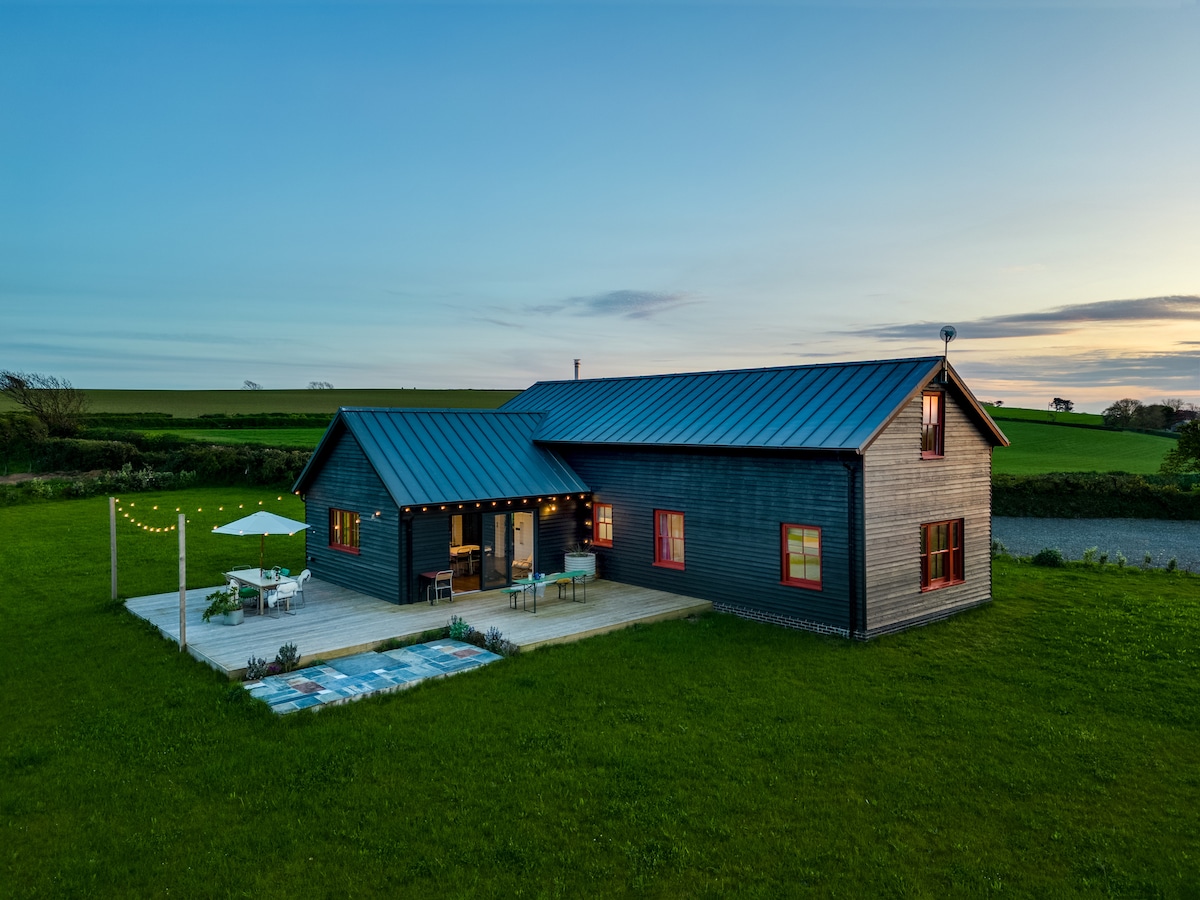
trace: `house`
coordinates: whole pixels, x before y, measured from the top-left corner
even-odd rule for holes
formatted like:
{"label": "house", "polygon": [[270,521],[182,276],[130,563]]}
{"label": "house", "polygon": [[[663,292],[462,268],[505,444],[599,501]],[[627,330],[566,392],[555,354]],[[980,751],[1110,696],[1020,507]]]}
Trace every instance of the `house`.
{"label": "house", "polygon": [[317,576],[399,604],[423,600],[424,573],[453,567],[457,590],[498,588],[531,571],[559,571],[567,545],[591,542],[602,578],[710,600],[716,608],[750,618],[827,633],[867,637],[930,621],[991,600],[991,450],[1008,442],[944,357],[537,383],[496,411],[341,409],[294,487],[307,501],[309,564]]}

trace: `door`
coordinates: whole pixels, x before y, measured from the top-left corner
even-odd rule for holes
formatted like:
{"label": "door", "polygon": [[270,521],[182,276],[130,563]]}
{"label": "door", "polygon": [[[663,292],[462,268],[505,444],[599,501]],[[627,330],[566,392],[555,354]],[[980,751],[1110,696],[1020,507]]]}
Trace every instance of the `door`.
{"label": "door", "polygon": [[512,542],[510,513],[488,513],[483,515],[481,542],[481,588],[485,590],[507,586],[510,582],[510,549]]}
{"label": "door", "polygon": [[513,522],[512,575],[513,579],[529,577],[536,568],[534,521],[534,515],[530,512],[513,512]]}

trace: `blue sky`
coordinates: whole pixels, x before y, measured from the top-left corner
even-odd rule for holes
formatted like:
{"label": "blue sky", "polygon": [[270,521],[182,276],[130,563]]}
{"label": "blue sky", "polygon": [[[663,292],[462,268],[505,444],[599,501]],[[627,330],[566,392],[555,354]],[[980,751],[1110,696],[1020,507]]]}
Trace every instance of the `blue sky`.
{"label": "blue sky", "polygon": [[1060,395],[1096,411],[1119,397],[1200,399],[1200,10],[1195,2],[722,3],[136,3],[0,3],[0,368],[44,372],[93,388],[238,388],[246,378],[268,387],[524,387],[538,379],[569,377],[576,356],[586,377],[935,354],[942,323],[959,328],[949,354],[981,399],[1040,406]]}

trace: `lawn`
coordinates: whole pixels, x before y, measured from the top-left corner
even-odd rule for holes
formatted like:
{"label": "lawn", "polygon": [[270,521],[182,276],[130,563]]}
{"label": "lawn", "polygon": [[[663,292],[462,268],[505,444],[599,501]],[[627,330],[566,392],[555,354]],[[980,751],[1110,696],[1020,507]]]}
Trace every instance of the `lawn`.
{"label": "lawn", "polygon": [[987,407],[986,411],[996,420],[1000,423],[1002,429],[1006,428],[1005,421],[1010,420],[1023,420],[1069,424],[1103,425],[1103,418],[1100,414],[1071,412],[1070,413],[1056,412],[1044,409],[1029,409],[1010,407]]}
{"label": "lawn", "polygon": [[[841,896],[1184,897],[1200,891],[1200,692],[1196,692],[1200,622],[1195,577],[1159,572],[1036,569],[1003,561],[997,566],[995,603],[939,624],[859,645],[717,615],[641,628],[538,651],[407,692],[280,720],[109,601],[107,502],[95,498],[1,509],[0,647],[5,711],[0,737],[0,882],[15,896],[544,896]],[[129,498],[148,524],[171,523],[176,505],[189,512],[189,584],[247,556],[241,539],[205,533],[213,521],[259,504],[295,515],[294,497],[209,489]],[[121,521],[122,592],[171,591],[177,566],[176,537]],[[268,555],[286,566],[302,543],[269,548]]]}
{"label": "lawn", "polygon": [[[318,413],[334,414],[340,406],[366,406],[432,408],[496,408],[517,394],[520,390],[428,390],[408,389],[257,390],[202,390],[188,391],[166,390],[84,390],[91,403],[89,413],[163,413],[185,418],[211,414]],[[0,395],[0,413],[12,411],[18,408],[9,398]]]}
{"label": "lawn", "polygon": [[1178,444],[1170,438],[1131,432],[1066,427],[1012,420],[998,423],[1012,444],[1009,448],[997,447],[993,454],[993,472],[1000,474],[1035,474],[1052,472],[1099,471],[1121,471],[1148,475],[1157,472],[1165,454]]}

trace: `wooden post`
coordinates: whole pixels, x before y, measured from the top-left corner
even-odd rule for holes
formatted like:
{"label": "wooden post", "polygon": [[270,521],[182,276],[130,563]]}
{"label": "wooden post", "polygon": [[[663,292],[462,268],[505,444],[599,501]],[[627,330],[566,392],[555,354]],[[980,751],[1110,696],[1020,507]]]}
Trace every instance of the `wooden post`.
{"label": "wooden post", "polygon": [[179,603],[180,625],[180,637],[179,646],[182,653],[186,648],[186,557],[185,514],[181,513],[178,520],[180,598]]}
{"label": "wooden post", "polygon": [[111,570],[111,598],[113,601],[117,600],[118,594],[117,561],[116,528],[116,515],[115,498],[110,497],[109,505],[110,509],[110,548]]}

